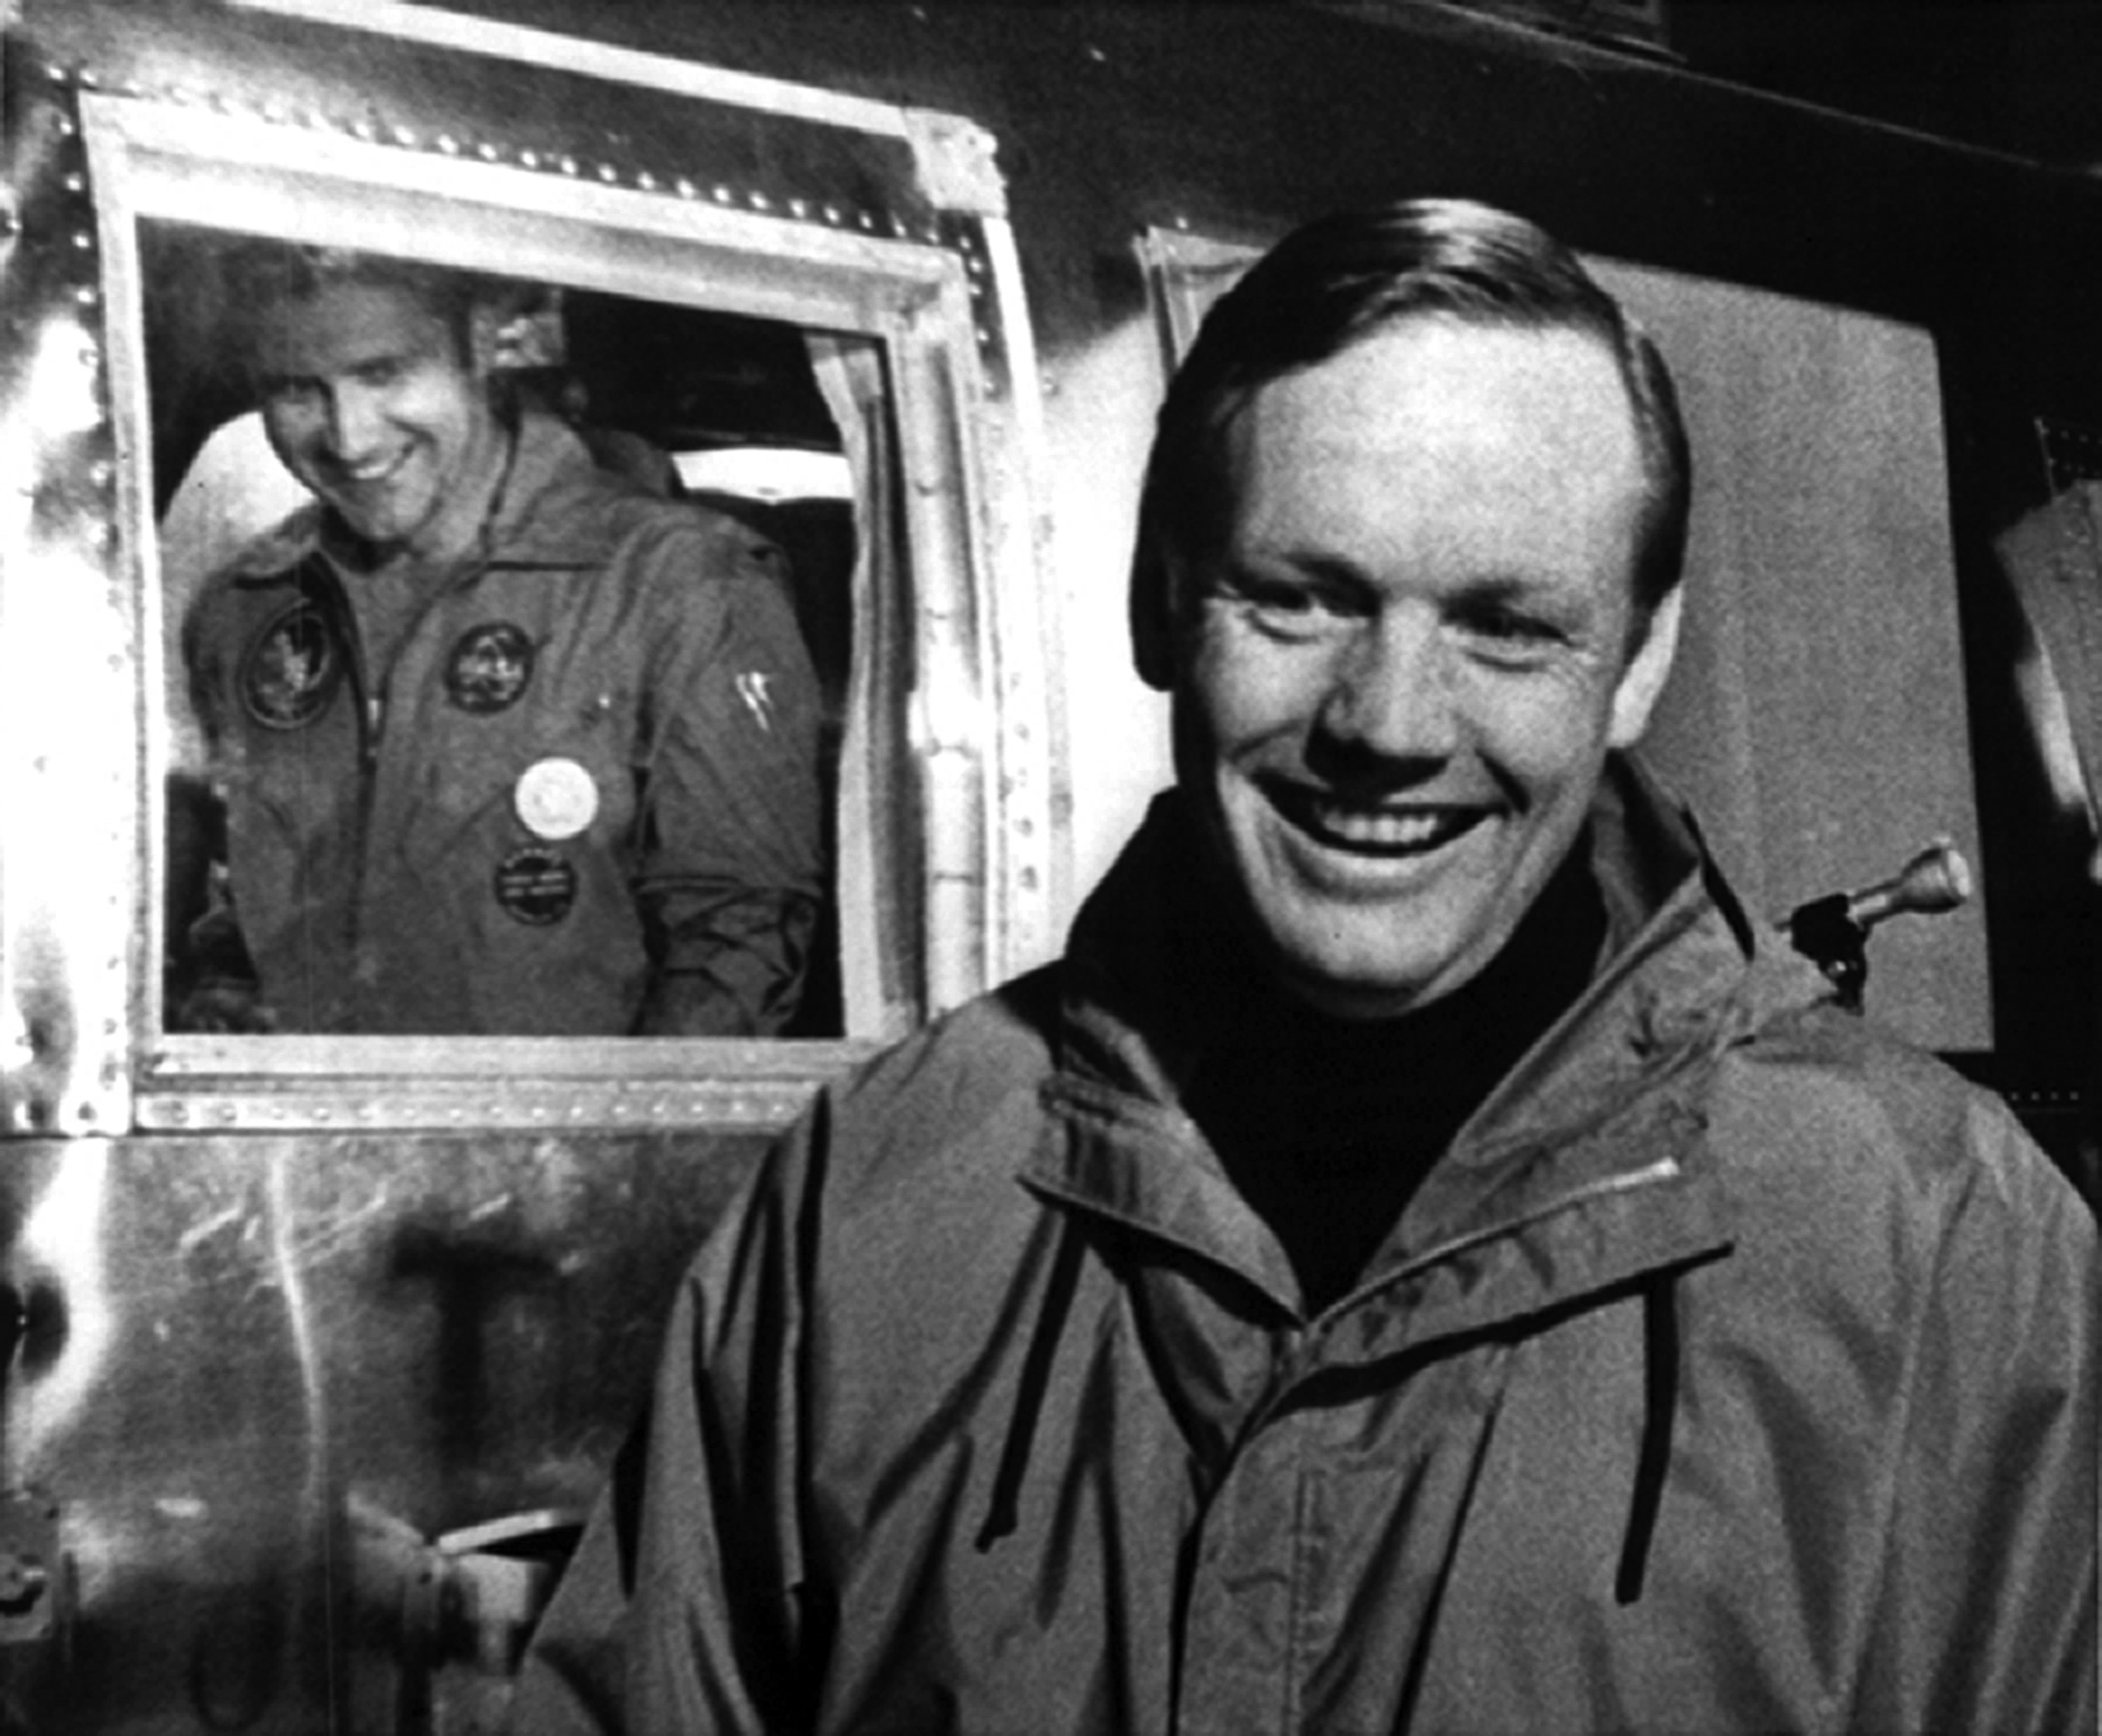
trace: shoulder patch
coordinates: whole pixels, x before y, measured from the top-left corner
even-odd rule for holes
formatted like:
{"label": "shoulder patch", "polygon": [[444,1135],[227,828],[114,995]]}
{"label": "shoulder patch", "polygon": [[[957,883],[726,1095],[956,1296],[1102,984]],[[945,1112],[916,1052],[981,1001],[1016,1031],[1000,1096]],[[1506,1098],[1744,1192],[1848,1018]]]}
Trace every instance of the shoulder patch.
{"label": "shoulder patch", "polygon": [[289,730],[309,725],[325,713],[345,675],[344,652],[322,609],[304,597],[267,618],[249,641],[240,665],[237,683],[242,703],[249,717],[268,729]]}

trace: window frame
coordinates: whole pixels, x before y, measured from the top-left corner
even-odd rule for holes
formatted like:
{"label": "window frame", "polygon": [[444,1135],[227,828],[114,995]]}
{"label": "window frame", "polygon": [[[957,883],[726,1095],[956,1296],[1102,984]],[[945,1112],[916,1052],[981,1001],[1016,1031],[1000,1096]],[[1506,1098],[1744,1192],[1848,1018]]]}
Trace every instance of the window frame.
{"label": "window frame", "polygon": [[[1040,423],[1019,277],[984,135],[956,118],[891,111],[885,128],[911,138],[930,221],[877,227],[866,216],[598,163],[486,160],[451,140],[140,93],[81,91],[77,110],[94,197],[106,395],[118,472],[107,542],[127,603],[125,639],[136,739],[110,778],[135,793],[128,880],[80,918],[61,971],[76,1045],[41,1100],[18,1100],[15,1120],[43,1130],[454,1127],[769,1127],[785,1123],[817,1087],[931,1014],[958,1003],[1047,951],[1062,835],[1049,698],[1055,680],[1031,525]],[[865,801],[907,808],[910,864],[878,863],[839,927],[887,957],[906,994],[863,1003],[842,1038],[725,1039],[204,1036],[163,1031],[160,998],[165,719],[138,224],[159,219],[224,229],[233,212],[242,231],[378,251],[871,338],[884,351],[897,442],[904,580],[911,670],[856,668],[854,691],[892,718],[918,786],[905,790],[885,771],[866,714],[850,724],[840,782],[861,781]],[[106,957],[86,984],[78,959]]]}

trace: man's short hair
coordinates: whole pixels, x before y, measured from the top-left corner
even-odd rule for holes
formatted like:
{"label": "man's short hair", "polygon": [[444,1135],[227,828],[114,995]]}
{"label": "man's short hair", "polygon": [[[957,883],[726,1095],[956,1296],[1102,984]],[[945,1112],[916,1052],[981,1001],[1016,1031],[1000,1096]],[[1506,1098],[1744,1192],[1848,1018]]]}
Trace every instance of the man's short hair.
{"label": "man's short hair", "polygon": [[1129,603],[1139,673],[1156,688],[1172,684],[1174,639],[1186,600],[1174,595],[1176,563],[1213,554],[1228,524],[1224,438],[1257,391],[1275,379],[1329,359],[1373,333],[1410,317],[1438,317],[1492,328],[1574,331],[1594,336],[1615,358],[1630,401],[1647,490],[1637,531],[1633,590],[1639,628],[1682,577],[1691,494],[1691,456],[1674,383],[1656,346],[1566,247],[1526,219],[1477,202],[1412,200],[1319,219],[1293,232],[1258,261],[1211,310],[1171,384],[1160,416],[1142,493]]}
{"label": "man's short hair", "polygon": [[446,327],[463,361],[472,354],[472,333],[476,311],[488,298],[490,285],[477,275],[421,260],[338,247],[253,238],[235,243],[221,258],[225,312],[240,355],[251,356],[260,315],[286,303],[307,301],[338,287],[379,289],[402,293]]}

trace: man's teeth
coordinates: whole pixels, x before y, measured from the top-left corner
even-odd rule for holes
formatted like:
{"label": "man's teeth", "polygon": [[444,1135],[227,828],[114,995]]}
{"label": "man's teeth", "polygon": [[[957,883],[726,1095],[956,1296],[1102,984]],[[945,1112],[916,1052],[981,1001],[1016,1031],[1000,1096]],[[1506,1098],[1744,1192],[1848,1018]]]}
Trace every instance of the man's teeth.
{"label": "man's teeth", "polygon": [[1428,812],[1416,810],[1404,812],[1375,810],[1319,802],[1312,806],[1309,817],[1315,830],[1349,847],[1399,851],[1426,849],[1443,843],[1465,830],[1470,819],[1466,814],[1451,811]]}

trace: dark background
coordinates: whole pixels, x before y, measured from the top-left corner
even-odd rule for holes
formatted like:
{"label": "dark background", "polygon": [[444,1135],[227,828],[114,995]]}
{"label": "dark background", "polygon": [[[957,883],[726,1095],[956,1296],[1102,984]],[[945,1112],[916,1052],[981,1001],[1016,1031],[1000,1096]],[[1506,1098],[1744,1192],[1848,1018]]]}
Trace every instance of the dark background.
{"label": "dark background", "polygon": [[1666,0],[1663,17],[1667,49],[1688,69],[1861,117],[2056,166],[2102,170],[2102,6],[2095,0]]}

